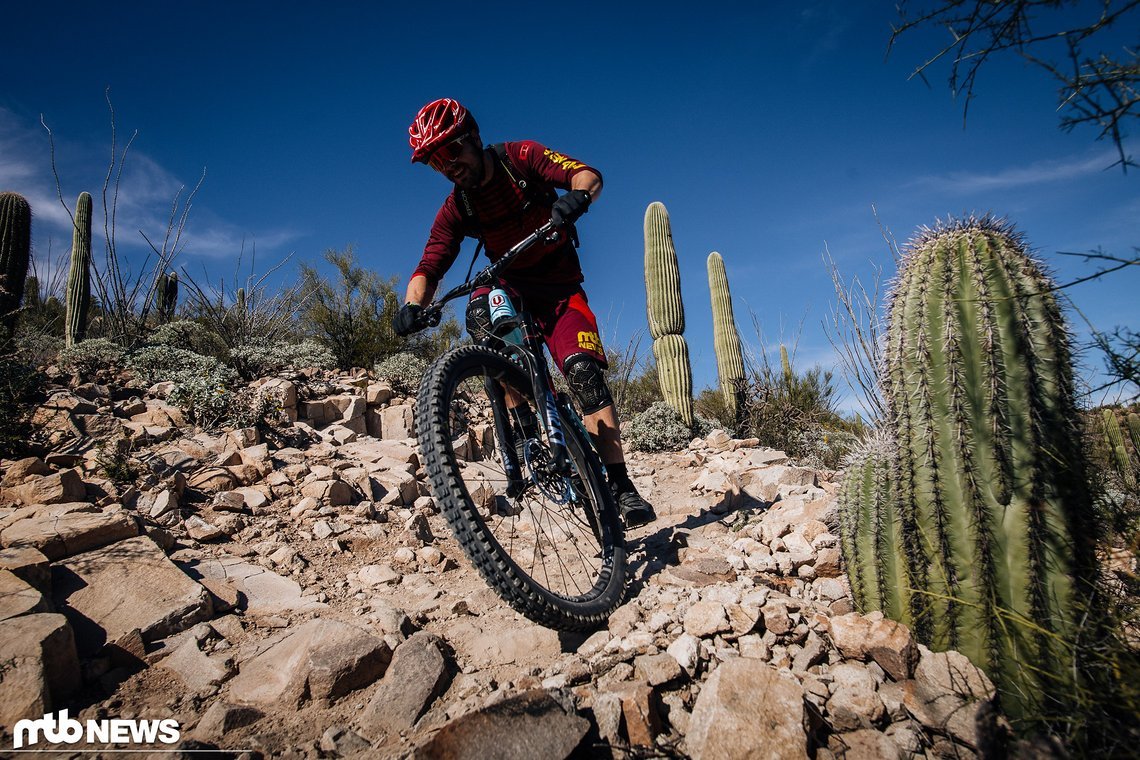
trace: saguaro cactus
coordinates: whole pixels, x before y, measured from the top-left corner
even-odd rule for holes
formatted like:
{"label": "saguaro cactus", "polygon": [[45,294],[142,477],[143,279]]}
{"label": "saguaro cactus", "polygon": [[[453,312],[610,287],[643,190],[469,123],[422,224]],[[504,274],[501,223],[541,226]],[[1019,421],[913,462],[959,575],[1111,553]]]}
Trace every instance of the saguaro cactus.
{"label": "saguaro cactus", "polygon": [[668,213],[661,202],[653,202],[647,208],[644,221],[645,239],[645,276],[648,318],[655,356],[658,362],[658,376],[664,400],[679,413],[686,425],[693,426],[692,382],[687,345],[683,336],[684,326],[684,313],[680,290],[680,277]]}
{"label": "saguaro cactus", "polygon": [[85,336],[90,302],[91,232],[92,206],[92,197],[88,192],[82,192],[78,197],[73,225],[73,241],[66,295],[65,330],[65,344],[70,347],[83,340]]}
{"label": "saguaro cactus", "polygon": [[909,576],[901,522],[897,509],[894,476],[894,443],[881,432],[862,443],[850,456],[846,464],[846,472],[838,502],[842,545],[853,594],[862,613],[880,610],[890,618],[910,624],[910,590],[913,586]]}
{"label": "saguaro cactus", "polygon": [[10,340],[15,330],[16,313],[22,299],[31,253],[31,208],[24,196],[11,192],[0,193],[0,344]]}
{"label": "saguaro cactus", "polygon": [[1074,663],[1063,642],[1074,642],[1078,617],[1095,573],[1087,467],[1079,436],[1068,334],[1050,281],[1028,254],[1024,241],[1002,222],[973,218],[924,230],[909,247],[890,296],[884,385],[898,448],[895,482],[903,541],[911,561],[911,612],[914,629],[934,649],[958,648],[1002,686],[1007,708],[1014,715],[1036,709],[1044,695],[1070,693]]}
{"label": "saguaro cactus", "polygon": [[160,275],[156,283],[154,298],[158,321],[163,323],[168,322],[173,318],[177,306],[178,288],[178,274],[172,271],[169,275],[165,274]]}
{"label": "saguaro cactus", "polygon": [[743,407],[744,383],[745,378],[741,343],[735,322],[730,292],[723,259],[719,253],[714,251],[708,256],[707,263],[714,332],[714,345],[717,361],[718,377],[725,400],[738,422]]}
{"label": "saguaro cactus", "polygon": [[1127,416],[1131,440],[1134,454],[1130,455],[1115,410],[1111,408],[1101,409],[1102,426],[1109,455],[1109,461],[1119,478],[1121,483],[1126,489],[1133,490],[1137,487],[1136,467],[1133,460],[1140,461],[1140,419],[1133,413]]}

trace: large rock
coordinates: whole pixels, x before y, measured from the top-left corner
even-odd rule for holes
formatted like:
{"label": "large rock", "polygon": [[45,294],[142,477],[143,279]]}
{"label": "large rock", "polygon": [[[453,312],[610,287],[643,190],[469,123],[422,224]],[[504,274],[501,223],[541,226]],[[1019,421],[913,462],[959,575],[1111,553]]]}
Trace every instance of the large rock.
{"label": "large rock", "polygon": [[19,720],[26,718],[37,719],[54,709],[80,686],[80,671],[73,632],[65,617],[58,614],[32,614],[0,622],[0,724],[10,728]]}
{"label": "large rock", "polygon": [[427,742],[416,749],[413,756],[417,760],[483,760],[488,757],[500,760],[561,760],[569,756],[582,740],[589,728],[589,722],[577,714],[571,704],[559,694],[541,690],[533,690],[488,706],[452,721],[446,725]]}
{"label": "large rock", "polygon": [[241,665],[240,673],[229,682],[229,698],[233,701],[252,705],[298,707],[307,700],[323,701],[335,699],[370,684],[383,675],[391,659],[391,650],[386,642],[357,627],[332,620],[316,619],[295,627],[280,641]]}
{"label": "large rock", "polygon": [[366,708],[359,718],[359,725],[366,734],[383,734],[392,735],[411,728],[436,698],[442,694],[450,681],[450,665],[434,636],[426,632],[418,632],[398,647],[386,674]]}
{"label": "large rock", "polygon": [[181,565],[183,570],[221,599],[237,599],[237,606],[252,616],[264,616],[321,610],[328,607],[314,596],[305,594],[299,584],[258,565],[251,564],[237,557],[225,555],[217,559],[192,560]]}
{"label": "large rock", "polygon": [[37,457],[29,457],[17,461],[8,467],[3,477],[0,481],[0,487],[9,488],[21,485],[29,476],[37,475],[42,476],[52,475],[53,471],[43,460]]}
{"label": "large rock", "polygon": [[265,716],[263,712],[251,706],[230,704],[220,700],[213,703],[193,730],[193,737],[199,741],[216,742],[229,732],[253,724]]}
{"label": "large rock", "polygon": [[78,472],[74,468],[43,477],[25,479],[21,485],[11,489],[24,504],[55,504],[82,501],[86,496],[86,488]]}
{"label": "large rock", "polygon": [[138,530],[134,517],[124,512],[73,512],[49,519],[40,517],[21,520],[0,532],[0,542],[6,547],[29,547],[37,549],[49,559],[54,561],[138,535]]}
{"label": "large rock", "polygon": [[873,612],[866,616],[854,613],[834,617],[829,620],[829,630],[834,643],[844,657],[859,660],[870,658],[880,665],[893,680],[902,681],[910,678],[918,659],[919,651],[909,629],[903,624],[884,618],[881,612]]}
{"label": "large rock", "polygon": [[12,547],[0,550],[0,568],[10,571],[19,578],[43,593],[50,595],[50,579],[51,575],[49,560],[42,552],[32,547]]}
{"label": "large rock", "polygon": [[935,653],[920,645],[920,659],[916,668],[914,680],[904,683],[904,704],[908,712],[923,725],[940,733],[944,733],[974,748],[979,747],[979,733],[987,730],[980,719],[988,715],[982,705],[995,694],[993,685],[987,676],[963,655],[954,651]]}
{"label": "large rock", "polygon": [[827,704],[830,723],[835,729],[843,731],[872,728],[882,721],[886,713],[884,704],[876,692],[876,682],[865,666],[853,663],[841,663],[831,669],[830,674],[833,678],[832,693]]}
{"label": "large rock", "polygon": [[0,570],[0,621],[37,612],[49,612],[49,606],[41,592],[8,570]]}
{"label": "large rock", "polygon": [[195,636],[187,636],[182,644],[160,662],[160,667],[175,673],[191,692],[205,692],[229,678],[233,671],[232,664],[225,654],[211,656],[201,650]]}
{"label": "large rock", "polygon": [[389,406],[381,411],[381,425],[384,439],[395,440],[413,438],[415,435],[414,428],[413,407],[409,404]]}
{"label": "large rock", "polygon": [[145,642],[153,641],[180,631],[192,624],[209,618],[212,613],[211,600],[207,590],[180,571],[148,536],[140,536],[72,557],[53,566],[54,601],[67,615],[76,632],[80,651],[89,654],[96,652],[105,644],[113,644],[137,630]]}
{"label": "large rock", "polygon": [[802,689],[794,678],[759,660],[740,658],[722,663],[707,680],[699,695],[692,714],[686,741],[689,753],[697,760],[744,758],[793,758],[800,760],[807,756],[806,736],[803,728],[804,706]]}

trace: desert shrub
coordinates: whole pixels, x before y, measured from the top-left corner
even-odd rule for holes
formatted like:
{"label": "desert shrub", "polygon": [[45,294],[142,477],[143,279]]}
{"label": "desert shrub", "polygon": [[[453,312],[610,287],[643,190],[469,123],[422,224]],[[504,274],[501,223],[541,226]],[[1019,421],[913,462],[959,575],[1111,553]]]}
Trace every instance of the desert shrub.
{"label": "desert shrub", "polygon": [[[135,372],[136,376],[147,386],[158,382],[173,381],[178,382],[188,376],[196,376],[222,372],[223,365],[216,359],[187,350],[164,345],[158,346],[145,346],[129,354],[126,358],[126,366]],[[225,372],[233,373],[225,367]]]}
{"label": "desert shrub", "polygon": [[226,423],[235,412],[238,396],[232,389],[236,377],[234,371],[217,363],[214,367],[200,371],[186,371],[172,375],[168,379],[175,384],[167,397],[169,402],[182,408],[191,421],[204,427],[213,427]]}
{"label": "desert shrub", "polygon": [[97,338],[83,341],[61,351],[58,358],[60,366],[75,372],[84,378],[90,378],[101,372],[110,372],[121,368],[126,351],[122,346],[108,339]]}
{"label": "desert shrub", "polygon": [[14,457],[25,453],[31,436],[31,418],[35,404],[41,392],[43,378],[30,364],[8,357],[0,357],[0,420],[4,420],[0,427],[0,457]]}
{"label": "desert shrub", "polygon": [[282,400],[276,393],[260,388],[245,387],[233,392],[230,399],[230,407],[224,421],[237,428],[255,427],[264,430],[285,427],[291,424],[289,418],[284,414]]}
{"label": "desert shrub", "polygon": [[103,441],[97,445],[94,462],[100,473],[108,479],[116,483],[129,484],[138,477],[139,472],[135,462],[132,458],[132,444],[130,439],[124,436]]}
{"label": "desert shrub", "polygon": [[723,394],[719,389],[705,388],[694,400],[694,410],[696,415],[705,417],[716,427],[735,435],[741,432],[738,428],[736,417],[732,409],[727,402]]}
{"label": "desert shrub", "polygon": [[226,356],[226,345],[219,335],[201,323],[190,320],[177,320],[158,326],[148,339],[147,344],[155,346],[166,346],[188,350],[221,360]]}
{"label": "desert shrub", "polygon": [[330,369],[336,367],[336,359],[328,348],[313,340],[307,339],[297,344],[282,342],[273,343],[268,345],[254,344],[247,344],[236,347],[230,353],[231,363],[243,378],[250,380],[283,371],[290,368],[297,369],[311,368]]}
{"label": "desert shrub", "polygon": [[816,367],[801,373],[794,370],[790,360],[775,368],[765,360],[761,366],[753,371],[745,390],[744,431],[759,439],[761,445],[782,450],[794,457],[807,456],[816,438],[809,431],[820,429],[843,429],[847,424],[836,411],[837,390],[834,384],[832,372]]}
{"label": "desert shrub", "polygon": [[838,469],[843,461],[855,448],[860,439],[849,431],[831,429],[814,425],[797,432],[793,448],[806,466],[833,470]]}
{"label": "desert shrub", "polygon": [[384,280],[368,269],[359,265],[351,245],[343,251],[327,250],[323,257],[336,271],[336,280],[325,279],[315,268],[301,265],[302,286],[311,296],[305,311],[305,322],[312,326],[315,337],[330,349],[335,358],[336,366],[342,370],[370,366],[383,356],[399,350],[403,345],[402,339],[395,334],[391,324],[401,302],[395,290],[396,279]]}
{"label": "desert shrub", "polygon": [[64,340],[52,334],[27,329],[21,321],[15,336],[15,354],[21,360],[38,367],[49,365],[57,360],[61,351],[64,347]]}
{"label": "desert shrub", "polygon": [[694,431],[687,426],[676,411],[665,402],[656,402],[647,409],[633,417],[623,431],[624,436],[633,450],[649,452],[664,451],[675,451],[684,448],[694,436]]}
{"label": "desert shrub", "polygon": [[389,356],[375,366],[374,371],[379,378],[388,381],[397,392],[409,395],[416,393],[420,382],[428,367],[428,361],[416,354],[405,352],[401,352]]}

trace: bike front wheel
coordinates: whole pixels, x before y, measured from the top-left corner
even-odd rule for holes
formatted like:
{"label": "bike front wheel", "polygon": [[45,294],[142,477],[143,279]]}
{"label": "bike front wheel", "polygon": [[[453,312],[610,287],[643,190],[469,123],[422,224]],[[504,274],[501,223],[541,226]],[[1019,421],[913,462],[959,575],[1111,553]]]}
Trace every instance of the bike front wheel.
{"label": "bike front wheel", "polygon": [[[453,349],[434,363],[421,383],[418,397],[417,433],[434,497],[465,553],[491,587],[517,611],[539,624],[562,630],[588,630],[604,622],[623,599],[626,577],[626,557],[617,509],[604,477],[602,465],[579,422],[572,418],[561,421],[571,470],[561,472],[554,464],[546,434],[516,441],[510,419],[517,419],[523,403],[538,417],[544,414],[544,404],[536,402],[530,378],[519,365],[494,349],[476,345]],[[520,467],[514,467],[516,449],[521,456]],[[496,406],[501,420],[496,429]]]}

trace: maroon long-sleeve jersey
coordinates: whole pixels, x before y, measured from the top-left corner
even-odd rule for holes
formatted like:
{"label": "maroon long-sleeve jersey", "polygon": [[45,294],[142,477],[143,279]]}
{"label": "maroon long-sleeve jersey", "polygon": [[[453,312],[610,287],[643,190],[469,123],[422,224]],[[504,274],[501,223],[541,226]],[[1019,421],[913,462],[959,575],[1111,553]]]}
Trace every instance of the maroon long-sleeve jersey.
{"label": "maroon long-sleeve jersey", "polygon": [[[421,259],[413,275],[423,275],[433,284],[439,282],[455,260],[465,237],[482,237],[490,260],[495,261],[507,250],[549,220],[551,203],[535,201],[524,214],[523,208],[528,198],[539,197],[532,185],[530,194],[525,194],[510,178],[489,147],[495,168],[490,182],[482,187],[466,191],[473,208],[477,226],[468,221],[458,206],[455,192],[449,194],[437,214]],[[566,235],[556,244],[537,244],[518,258],[501,276],[521,292],[545,292],[582,282],[583,276],[576,251]],[[517,180],[547,188],[569,189],[573,175],[587,169],[601,176],[596,169],[533,141],[505,142],[511,170]]]}

